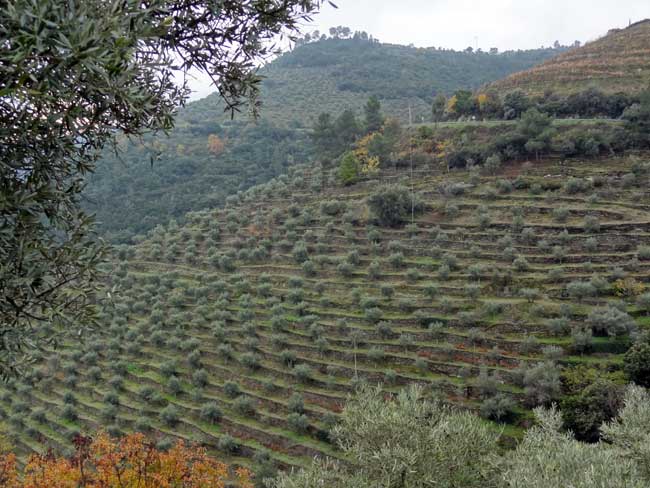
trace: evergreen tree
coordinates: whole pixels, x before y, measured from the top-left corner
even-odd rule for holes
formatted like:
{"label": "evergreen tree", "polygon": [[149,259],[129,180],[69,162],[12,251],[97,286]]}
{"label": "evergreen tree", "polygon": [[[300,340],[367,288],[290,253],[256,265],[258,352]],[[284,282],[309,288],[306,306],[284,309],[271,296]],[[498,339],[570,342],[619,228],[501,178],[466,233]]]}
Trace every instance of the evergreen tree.
{"label": "evergreen tree", "polygon": [[384,121],[384,118],[381,112],[381,105],[377,97],[373,95],[369,99],[364,108],[365,118],[365,129],[367,133],[370,133],[379,131],[383,125]]}
{"label": "evergreen tree", "polygon": [[340,153],[346,150],[350,145],[354,143],[360,134],[361,130],[355,115],[353,111],[346,108],[336,120],[335,126],[336,138],[338,146],[336,150]]}
{"label": "evergreen tree", "polygon": [[352,184],[357,181],[359,174],[359,163],[353,152],[348,152],[342,157],[339,168],[339,177],[342,182],[346,185]]}
{"label": "evergreen tree", "polygon": [[335,156],[334,152],[336,151],[337,145],[335,129],[330,113],[321,113],[318,118],[311,135],[312,140],[318,156],[321,160]]}
{"label": "evergreen tree", "polygon": [[537,160],[539,158],[539,154],[549,147],[551,139],[554,134],[554,130],[551,125],[552,122],[549,116],[540,112],[537,108],[529,108],[522,116],[518,124],[518,131],[527,141],[525,145],[526,150],[530,153],[535,154]]}

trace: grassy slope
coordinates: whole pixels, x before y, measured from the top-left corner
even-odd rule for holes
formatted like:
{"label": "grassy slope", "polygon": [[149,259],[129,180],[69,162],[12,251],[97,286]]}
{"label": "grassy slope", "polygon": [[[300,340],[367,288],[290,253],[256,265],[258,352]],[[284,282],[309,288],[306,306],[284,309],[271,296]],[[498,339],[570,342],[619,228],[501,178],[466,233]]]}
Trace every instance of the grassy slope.
{"label": "grassy slope", "polygon": [[571,50],[530,69],[509,76],[489,86],[500,92],[506,92],[520,89],[531,95],[541,95],[548,89],[562,94],[571,93],[595,86],[609,93],[621,92],[634,93],[647,89],[650,83],[650,19],[633,25],[625,29],[612,31],[605,36],[580,48]]}
{"label": "grassy slope", "polygon": [[[615,370],[621,366],[614,339],[597,338],[597,355],[578,356],[571,353],[569,336],[550,336],[544,322],[558,315],[562,304],[572,306],[571,323],[580,323],[591,309],[614,299],[609,290],[603,296],[575,303],[562,294],[567,282],[599,275],[609,279],[615,266],[628,269],[628,275],[646,283],[650,278],[649,264],[629,265],[638,245],[650,238],[650,202],[642,179],[636,187],[622,187],[620,177],[631,165],[629,158],[562,164],[550,160],[537,163],[524,181],[542,184],[548,191],[536,195],[524,189],[494,196],[495,179],[522,177],[522,166],[508,165],[497,177],[484,177],[461,197],[442,197],[438,185],[468,180],[466,173],[446,174],[436,168],[417,170],[415,188],[423,194],[430,209],[417,217],[417,232],[408,236],[406,229],[380,229],[379,244],[369,243],[366,198],[379,182],[406,179],[407,173],[383,173],[379,178],[346,188],[331,187],[322,195],[311,189],[311,171],[285,185],[279,182],[251,193],[246,201],[224,210],[206,211],[190,215],[187,226],[155,232],[144,243],[129,249],[111,276],[121,290],[116,309],[105,313],[105,326],[84,344],[65,344],[57,353],[61,362],[42,366],[50,386],[19,388],[0,397],[0,402],[21,452],[66,447],[71,432],[113,425],[123,430],[133,430],[136,418],[150,418],[156,437],[169,436],[198,441],[214,449],[224,433],[237,438],[241,448],[228,456],[244,465],[256,450],[269,450],[280,465],[301,465],[318,453],[338,455],[321,437],[325,412],[339,412],[352,386],[354,374],[393,391],[414,380],[428,385],[462,407],[478,408],[476,382],[480,365],[500,376],[499,390],[521,401],[522,389],[513,384],[513,367],[539,361],[543,345],[558,345],[566,350],[561,365],[596,364]],[[513,283],[505,289],[492,286],[492,272],[512,268],[500,238],[511,236],[514,254],[528,259],[529,270],[513,272]],[[174,428],[163,424],[158,415],[163,406],[143,401],[136,392],[148,384],[179,409],[181,420]],[[308,433],[296,433],[287,423],[287,400],[293,392],[303,393],[310,425]],[[382,337],[355,300],[353,288],[364,298],[373,298],[393,331]],[[224,389],[225,381],[235,381],[258,408],[253,416],[238,414]],[[605,185],[588,194],[568,195],[561,187],[569,177],[606,177]],[[108,384],[121,360],[126,371],[115,415],[106,412]],[[316,276],[307,276],[292,256],[291,246],[304,238],[311,259],[316,265]],[[184,393],[170,394],[160,368],[168,360],[176,360]],[[197,366],[188,364],[188,355],[200,350],[200,364],[209,374],[207,387],[195,392],[190,377]],[[566,258],[560,263],[538,243],[543,240],[556,245],[564,228],[570,232]],[[216,401],[225,416],[216,426],[201,420],[198,410],[206,401]],[[303,381],[280,359],[283,349],[294,352],[297,364],[309,365],[312,378]],[[71,423],[62,418],[64,392],[73,392],[78,401],[79,420]],[[535,240],[526,242],[511,226],[513,210],[522,209],[526,227],[535,231]],[[15,411],[28,411],[44,406],[48,422],[43,425],[27,417],[23,427],[12,421]],[[325,199],[346,202],[349,216],[326,217],[318,210]],[[417,309],[446,324],[438,334],[431,335],[416,322]],[[359,250],[360,260],[348,277],[336,269],[352,248]],[[397,268],[389,263],[389,242],[400,240],[406,262]],[[437,275],[445,252],[455,255],[459,263],[446,280]],[[91,361],[80,356],[95,347],[102,377],[96,382],[88,377]],[[272,242],[269,258],[240,254],[240,250],[263,246],[265,238]],[[537,287],[542,295],[535,305],[525,302],[517,292],[522,287]],[[233,271],[220,271],[213,256],[235,255]],[[582,223],[587,215],[599,216],[601,231],[587,234]],[[476,224],[477,207],[486,206],[492,223],[483,229]],[[566,223],[554,222],[552,209],[562,206],[570,210]],[[240,362],[250,350],[259,358],[259,367],[252,370]],[[479,299],[468,299],[465,286],[473,282],[481,287]],[[528,421],[529,413],[521,408],[511,435]],[[468,268],[477,263],[486,267],[479,279],[470,278]],[[373,279],[367,274],[372,260],[381,263],[381,275]],[[291,288],[291,277],[303,279],[302,298]],[[396,294],[388,300],[380,291],[381,285],[392,285]],[[273,315],[287,320],[283,329],[271,327]],[[458,214],[450,218],[443,212],[448,203],[457,206]],[[588,237],[597,239],[597,249],[589,251],[584,245]],[[487,315],[486,305],[499,303],[503,310]],[[527,335],[536,335],[539,344],[525,347]],[[438,291],[431,299],[425,292],[428,285],[437,285]],[[563,272],[554,282],[547,273],[557,267]],[[383,349],[384,358],[371,358],[370,349]],[[233,357],[223,356],[223,344],[232,346]],[[305,315],[313,315],[314,325],[306,325]],[[394,370],[395,380],[386,381],[387,371]],[[161,336],[167,345],[156,346],[156,336]],[[425,368],[415,367],[418,357]]]}

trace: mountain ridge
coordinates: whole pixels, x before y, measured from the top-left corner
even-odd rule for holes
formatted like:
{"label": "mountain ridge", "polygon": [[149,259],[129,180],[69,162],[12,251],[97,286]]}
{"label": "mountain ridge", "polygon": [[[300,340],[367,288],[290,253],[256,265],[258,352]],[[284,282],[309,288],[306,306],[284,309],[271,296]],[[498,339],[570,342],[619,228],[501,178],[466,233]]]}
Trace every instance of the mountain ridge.
{"label": "mountain ridge", "polygon": [[[419,48],[395,44],[380,43],[376,41],[332,38],[302,45],[281,56],[259,71],[264,78],[261,88],[262,118],[288,124],[310,126],[320,112],[339,113],[348,108],[360,113],[369,96],[376,96],[382,103],[387,113],[407,123],[410,104],[415,121],[429,121],[431,116],[431,103],[438,92],[449,95],[458,89],[475,89],[486,83],[527,67],[533,66],[557,53],[558,49],[551,48],[511,51],[495,54],[484,52],[465,52],[434,48]],[[214,102],[214,116],[223,119],[216,93],[205,98],[201,103]]]}

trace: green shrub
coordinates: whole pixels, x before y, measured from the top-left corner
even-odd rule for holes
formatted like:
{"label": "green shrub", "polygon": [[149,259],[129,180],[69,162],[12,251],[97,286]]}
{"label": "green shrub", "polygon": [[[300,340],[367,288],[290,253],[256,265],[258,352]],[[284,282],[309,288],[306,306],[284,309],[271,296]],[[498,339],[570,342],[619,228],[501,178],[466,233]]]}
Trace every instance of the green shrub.
{"label": "green shrub", "polygon": [[368,199],[368,205],[373,216],[379,225],[387,227],[395,227],[403,223],[412,210],[418,212],[422,209],[422,205],[410,191],[407,187],[400,185],[383,185],[378,188],[372,193]]}
{"label": "green shrub", "polygon": [[192,373],[192,384],[197,387],[202,388],[208,385],[208,374],[206,370],[202,369],[198,369]]}
{"label": "green shrub", "polygon": [[383,348],[377,347],[376,346],[371,348],[368,352],[368,359],[374,362],[380,362],[384,360],[385,356],[385,352]]}
{"label": "green shrub", "polygon": [[427,360],[421,357],[417,357],[414,362],[414,366],[421,374],[425,374],[429,370],[429,366]]}
{"label": "green shrub", "polygon": [[523,378],[524,390],[526,401],[529,406],[549,405],[560,397],[561,390],[560,373],[556,365],[551,362],[543,362],[529,368],[526,371]]}
{"label": "green shrub", "polygon": [[178,363],[174,360],[167,360],[160,365],[160,373],[163,377],[168,378],[178,373]]}
{"label": "green shrub", "polygon": [[248,368],[252,370],[258,369],[260,366],[260,360],[258,355],[252,352],[241,354],[240,359],[241,364]]}
{"label": "green shrub", "polygon": [[353,275],[354,269],[352,265],[345,261],[343,261],[338,264],[336,269],[339,274],[344,277],[350,277]]}
{"label": "green shrub", "polygon": [[234,400],[232,405],[234,410],[241,415],[251,416],[255,415],[256,409],[254,401],[249,397],[244,395],[240,395]]}
{"label": "green shrub", "polygon": [[239,446],[233,437],[226,434],[218,439],[217,445],[218,449],[228,454],[235,454],[239,450]]}
{"label": "green shrub", "polygon": [[299,413],[294,412],[287,415],[287,422],[290,428],[296,432],[303,433],[307,431],[309,427],[309,420],[307,416]]}
{"label": "green shrub", "polygon": [[297,413],[304,413],[304,400],[302,395],[298,392],[294,392],[288,400],[287,407],[290,412]]}
{"label": "green shrub", "polygon": [[353,152],[349,151],[343,155],[339,164],[339,168],[338,175],[341,182],[345,185],[349,185],[355,183],[359,178],[360,171],[359,162]]}
{"label": "green shrub", "polygon": [[33,410],[30,415],[30,418],[34,421],[40,424],[44,424],[47,423],[47,418],[45,409],[43,408],[38,407]]}
{"label": "green shrub", "polygon": [[510,397],[504,394],[497,394],[495,395],[484,399],[480,407],[480,415],[484,418],[496,421],[503,421],[507,420],[513,416],[516,406],[515,401]]}
{"label": "green shrub", "polygon": [[119,405],[120,401],[119,400],[119,395],[114,391],[108,391],[103,397],[103,402],[109,404],[115,405]]}
{"label": "green shrub", "polygon": [[62,408],[61,414],[62,418],[68,421],[72,422],[77,421],[78,417],[76,409],[73,405],[67,404]]}
{"label": "green shrub", "polygon": [[595,333],[602,333],[611,336],[622,336],[634,332],[637,327],[633,318],[624,311],[610,305],[606,307],[600,307],[592,310],[589,314],[587,318],[586,324],[590,326]]}
{"label": "green shrub", "polygon": [[183,390],[181,382],[176,376],[170,376],[167,382],[167,389],[172,395],[176,396],[180,394]]}
{"label": "green shrub", "polygon": [[567,221],[570,212],[568,208],[564,207],[553,208],[552,214],[553,218],[556,222],[563,223]]}
{"label": "green shrub", "polygon": [[568,294],[579,301],[581,301],[588,297],[592,297],[596,295],[597,290],[592,284],[588,282],[578,281],[572,281],[567,285],[566,289]]}
{"label": "green shrub", "polygon": [[307,382],[311,380],[312,374],[311,368],[305,364],[300,364],[293,367],[293,371],[299,381],[303,382]]}
{"label": "green shrub", "polygon": [[226,381],[223,387],[224,394],[225,393],[228,397],[233,398],[237,397],[241,392],[240,388],[238,384],[232,381]]}
{"label": "green shrub", "polygon": [[624,355],[624,370],[628,377],[637,384],[646,387],[650,387],[650,335],[645,335],[638,339]]}
{"label": "green shrub", "polygon": [[615,417],[622,403],[623,387],[604,379],[599,379],[575,394],[564,397],[561,402],[561,410],[564,427],[572,432],[578,440],[593,442],[600,440],[600,429],[603,423],[609,421]]}

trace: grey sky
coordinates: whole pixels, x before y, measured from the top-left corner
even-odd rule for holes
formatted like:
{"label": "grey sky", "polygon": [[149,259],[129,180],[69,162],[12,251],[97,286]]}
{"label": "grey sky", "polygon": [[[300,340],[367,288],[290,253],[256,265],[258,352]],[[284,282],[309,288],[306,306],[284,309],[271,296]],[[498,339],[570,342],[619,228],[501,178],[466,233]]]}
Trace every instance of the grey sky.
{"label": "grey sky", "polygon": [[[365,30],[383,42],[427,47],[432,46],[450,48],[460,50],[470,46],[485,49],[496,47],[501,50],[514,49],[526,49],[552,45],[555,39],[566,45],[578,40],[584,43],[605,34],[610,28],[626,26],[630,20],[634,22],[650,17],[650,0],[398,0],[333,0],[340,7],[336,9],[326,5],[311,25],[304,26],[306,31],[319,30],[326,33],[331,26],[343,25],[355,30]],[[212,91],[203,79],[191,83],[196,92],[192,99],[201,98]]]}

